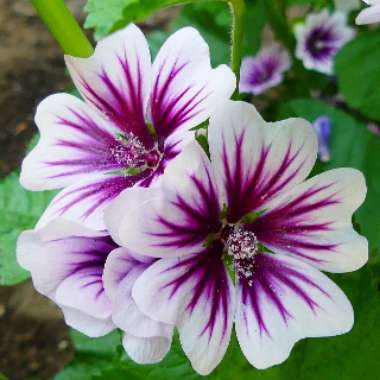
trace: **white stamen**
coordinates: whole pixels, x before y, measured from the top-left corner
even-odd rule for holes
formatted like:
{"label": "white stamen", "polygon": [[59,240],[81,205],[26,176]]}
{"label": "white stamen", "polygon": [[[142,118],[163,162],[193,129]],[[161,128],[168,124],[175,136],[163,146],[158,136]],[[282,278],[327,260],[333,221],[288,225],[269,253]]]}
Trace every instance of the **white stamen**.
{"label": "white stamen", "polygon": [[246,230],[241,226],[235,226],[228,232],[228,236],[225,241],[225,245],[227,249],[228,254],[233,257],[235,268],[239,275],[243,276],[248,282],[249,286],[252,286],[253,282],[254,268],[254,258],[258,252],[258,241],[256,236],[253,232]]}

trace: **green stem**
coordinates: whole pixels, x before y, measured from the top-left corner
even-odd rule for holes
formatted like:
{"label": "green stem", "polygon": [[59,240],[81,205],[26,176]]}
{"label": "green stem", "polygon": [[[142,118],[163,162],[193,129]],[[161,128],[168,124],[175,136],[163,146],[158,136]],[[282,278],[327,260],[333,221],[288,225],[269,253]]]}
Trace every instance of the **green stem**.
{"label": "green stem", "polygon": [[77,57],[89,57],[93,52],[93,47],[69,9],[65,4],[63,0],[32,0],[32,4],[50,32],[59,44],[65,53]]}
{"label": "green stem", "polygon": [[237,89],[235,92],[234,96],[236,99],[239,95],[238,87],[240,80],[240,72],[242,57],[242,50],[244,30],[244,24],[245,4],[245,0],[228,0],[231,8],[233,20],[232,29],[232,37],[231,60],[231,67],[236,76],[237,84]]}

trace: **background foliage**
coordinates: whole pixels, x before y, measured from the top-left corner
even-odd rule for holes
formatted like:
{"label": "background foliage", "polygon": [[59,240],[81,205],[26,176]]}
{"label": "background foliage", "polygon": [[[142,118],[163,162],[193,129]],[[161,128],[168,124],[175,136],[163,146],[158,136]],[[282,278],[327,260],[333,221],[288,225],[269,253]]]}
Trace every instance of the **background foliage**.
{"label": "background foliage", "polygon": [[[347,166],[361,169],[367,178],[368,196],[366,203],[356,215],[355,222],[370,242],[371,258],[368,266],[357,272],[333,277],[350,298],[356,313],[356,323],[352,332],[341,337],[305,340],[297,344],[289,360],[280,366],[264,371],[258,371],[251,367],[241,353],[235,339],[222,363],[208,379],[216,380],[249,379],[276,380],[364,379],[373,380],[378,378],[380,342],[380,261],[378,251],[380,245],[380,137],[368,130],[367,123],[380,121],[380,29],[360,28],[354,40],[343,48],[336,59],[336,78],[328,78],[322,75],[304,70],[300,62],[294,61],[293,69],[282,86],[266,96],[250,99],[257,105],[268,120],[273,120],[296,116],[303,117],[312,122],[321,115],[327,115],[332,119],[331,161],[324,164],[318,163],[315,169],[316,173],[337,167]],[[127,380],[144,379],[150,380],[173,379],[193,380],[202,378],[194,373],[176,340],[170,353],[162,364],[142,367],[132,363],[124,353],[120,343],[120,334],[115,332],[103,338],[90,339],[72,330],[72,338],[76,351],[74,360],[60,373],[56,375],[55,380]],[[20,231],[31,228],[51,198],[52,193],[33,193],[25,191],[19,186],[17,172],[0,182],[0,207],[2,220],[0,224],[0,285],[11,285],[26,279],[29,275],[19,268],[15,259],[15,242]],[[209,43],[214,65],[229,62],[230,29],[231,17],[226,3],[219,1],[195,0],[178,9],[178,14],[168,27],[150,33],[148,37],[154,54],[169,34],[183,26],[191,25],[197,28]],[[293,5],[304,6],[306,12],[324,7],[334,8],[333,0],[306,0],[248,0],[244,46],[244,55],[253,55],[261,46],[263,31],[270,27],[277,39],[293,53],[295,42],[292,29],[303,15],[290,20],[285,17],[286,8]],[[87,16],[86,27],[93,29],[96,39],[100,38],[132,21],[142,21],[163,8],[189,2],[177,0],[88,0],[86,7]]]}

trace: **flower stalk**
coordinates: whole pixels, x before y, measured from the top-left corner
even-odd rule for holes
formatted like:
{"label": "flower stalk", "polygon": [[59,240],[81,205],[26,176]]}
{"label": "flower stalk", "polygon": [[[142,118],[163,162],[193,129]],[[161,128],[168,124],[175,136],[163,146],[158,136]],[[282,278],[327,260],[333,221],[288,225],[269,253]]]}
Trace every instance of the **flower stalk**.
{"label": "flower stalk", "polygon": [[93,53],[93,49],[92,45],[86,36],[75,18],[63,0],[32,0],[32,4],[50,32],[62,48],[65,54],[83,58],[88,57]]}
{"label": "flower stalk", "polygon": [[242,49],[244,30],[245,0],[230,0],[229,3],[231,10],[233,19],[232,28],[232,35],[231,58],[231,67],[236,77],[237,83],[237,89],[235,93],[234,98],[238,96],[239,92],[238,88],[240,80],[240,71],[242,59]]}

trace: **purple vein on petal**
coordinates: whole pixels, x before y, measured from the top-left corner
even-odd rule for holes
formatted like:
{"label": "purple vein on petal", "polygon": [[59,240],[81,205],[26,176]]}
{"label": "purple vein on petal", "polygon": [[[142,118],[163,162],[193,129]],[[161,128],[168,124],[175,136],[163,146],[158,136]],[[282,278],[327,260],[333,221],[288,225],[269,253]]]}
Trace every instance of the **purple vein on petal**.
{"label": "purple vein on petal", "polygon": [[[259,254],[255,261],[255,278],[251,287],[244,280],[241,280],[242,292],[242,302],[246,307],[250,307],[258,325],[261,335],[265,334],[271,338],[271,326],[266,323],[263,309],[265,304],[270,304],[272,308],[278,312],[283,322],[287,324],[289,320],[295,318],[291,311],[285,305],[284,291],[289,291],[306,305],[308,309],[315,313],[321,308],[312,295],[308,293],[307,287],[317,290],[322,295],[331,299],[330,295],[310,277],[294,268],[289,264],[277,259],[267,254]],[[248,321],[245,315],[246,329],[249,331]]]}
{"label": "purple vein on petal", "polygon": [[170,289],[170,298],[175,297],[182,287],[191,282],[192,285],[190,298],[186,305],[186,311],[191,315],[194,311],[196,307],[202,307],[201,304],[210,305],[210,311],[205,310],[205,313],[209,313],[207,316],[207,321],[200,332],[199,337],[207,333],[210,341],[211,340],[218,318],[222,318],[223,328],[222,339],[227,335],[229,322],[232,317],[229,311],[229,306],[231,301],[230,294],[228,274],[226,270],[222,259],[223,249],[221,242],[216,242],[213,246],[191,256],[178,262],[164,272],[179,272],[178,276],[174,278],[162,287],[162,289]]}

